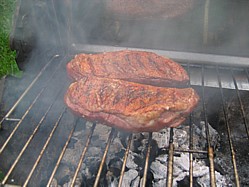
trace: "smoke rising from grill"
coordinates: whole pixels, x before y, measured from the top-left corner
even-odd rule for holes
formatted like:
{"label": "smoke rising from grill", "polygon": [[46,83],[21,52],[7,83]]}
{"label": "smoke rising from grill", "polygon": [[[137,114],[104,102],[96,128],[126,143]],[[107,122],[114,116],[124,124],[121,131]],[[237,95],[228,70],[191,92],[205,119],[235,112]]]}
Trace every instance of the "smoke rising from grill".
{"label": "smoke rising from grill", "polygon": [[[143,48],[195,52],[248,56],[247,51],[249,39],[247,35],[249,28],[247,27],[248,23],[246,18],[248,3],[244,2],[237,3],[224,1],[211,1],[207,7],[207,1],[185,0],[186,6],[181,7],[177,6],[172,6],[172,10],[183,12],[178,14],[171,13],[171,16],[165,17],[160,16],[162,13],[153,17],[147,9],[148,13],[143,16],[135,17],[129,14],[129,6],[123,8],[117,7],[121,10],[127,10],[127,16],[123,16],[123,14],[113,13],[108,5],[111,1],[90,0],[82,1],[78,0],[73,2],[66,0],[60,1],[50,0],[44,1],[39,0],[31,2],[29,5],[21,5],[20,10],[22,17],[21,23],[28,26],[27,32],[34,37],[27,37],[27,40],[35,40],[39,44],[47,46],[51,45],[68,49],[74,44],[99,44],[129,47],[138,47]],[[22,10],[26,11],[22,15]],[[229,11],[233,8],[233,12]]]}

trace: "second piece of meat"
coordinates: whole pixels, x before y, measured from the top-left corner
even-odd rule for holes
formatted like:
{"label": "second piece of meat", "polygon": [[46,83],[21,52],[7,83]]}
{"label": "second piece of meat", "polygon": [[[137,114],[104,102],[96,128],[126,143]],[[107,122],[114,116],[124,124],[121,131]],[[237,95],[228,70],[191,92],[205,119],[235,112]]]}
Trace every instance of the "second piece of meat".
{"label": "second piece of meat", "polygon": [[113,127],[133,132],[158,131],[165,127],[175,127],[179,125],[184,121],[186,116],[194,109],[198,102],[199,98],[194,89],[190,88],[166,88],[158,87],[114,79],[101,78],[92,76],[82,79],[77,82],[71,84],[65,96],[65,102],[68,107],[77,114],[91,121],[97,121]]}

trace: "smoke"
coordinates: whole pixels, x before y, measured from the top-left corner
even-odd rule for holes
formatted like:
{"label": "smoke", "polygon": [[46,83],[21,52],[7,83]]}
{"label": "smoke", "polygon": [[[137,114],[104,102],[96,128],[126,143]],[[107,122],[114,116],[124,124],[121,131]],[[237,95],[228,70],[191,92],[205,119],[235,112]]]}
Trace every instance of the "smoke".
{"label": "smoke", "polygon": [[77,41],[81,43],[85,43],[88,42],[90,37],[98,34],[94,31],[98,30],[102,18],[100,14],[102,9],[101,2],[87,0],[83,1],[78,0],[74,1],[62,0],[64,1],[50,0],[35,0],[37,1],[32,1],[30,5],[24,5],[20,8],[26,9],[26,16],[29,11],[30,18],[28,21],[29,28],[33,30],[33,34],[36,40],[36,44],[44,46],[44,45],[68,48],[72,43]]}
{"label": "smoke", "polygon": [[[28,42],[35,41],[36,44],[43,46],[54,46],[66,49],[70,48],[72,44],[92,44],[127,47],[132,47],[178,51],[207,53],[248,56],[247,51],[249,44],[249,38],[247,33],[249,32],[247,15],[249,2],[245,1],[234,2],[222,0],[204,0],[200,1],[194,0],[185,0],[180,4],[177,1],[154,1],[162,5],[161,7],[148,3],[151,1],[144,1],[144,6],[138,7],[139,3],[137,0],[127,5],[121,3],[120,7],[116,8],[120,13],[115,11],[115,5],[120,5],[116,2],[122,2],[122,0],[116,0],[112,1],[108,0],[87,0],[83,1],[79,0],[72,1],[66,0],[59,1],[55,0],[35,0],[28,4],[22,5],[20,17],[22,18],[22,23],[26,21],[29,28],[24,31],[33,37],[27,37]],[[171,6],[170,15],[168,12],[167,5]],[[173,7],[172,2],[179,4],[178,6]],[[138,11],[129,12],[130,9]],[[146,5],[152,6],[146,9]],[[158,8],[158,14],[155,13]],[[209,1],[209,6],[206,5]]]}

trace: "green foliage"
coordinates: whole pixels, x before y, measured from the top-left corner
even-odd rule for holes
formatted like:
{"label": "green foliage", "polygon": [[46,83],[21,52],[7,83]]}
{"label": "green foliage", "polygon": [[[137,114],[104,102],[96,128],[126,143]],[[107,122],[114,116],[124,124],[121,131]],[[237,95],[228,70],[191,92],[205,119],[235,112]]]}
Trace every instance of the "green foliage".
{"label": "green foliage", "polygon": [[0,0],[0,78],[5,75],[11,75],[19,77],[21,76],[21,71],[19,70],[15,60],[16,54],[16,52],[11,50],[10,47],[9,42],[9,38],[11,30],[13,13],[14,13],[16,2],[16,0]]}

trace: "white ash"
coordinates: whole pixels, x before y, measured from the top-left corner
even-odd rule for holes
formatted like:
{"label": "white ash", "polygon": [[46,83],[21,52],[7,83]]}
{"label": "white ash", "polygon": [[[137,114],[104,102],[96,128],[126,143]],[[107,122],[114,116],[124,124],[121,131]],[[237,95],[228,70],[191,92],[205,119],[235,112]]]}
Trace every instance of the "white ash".
{"label": "white ash", "polygon": [[126,173],[125,171],[124,177],[123,175],[122,186],[126,187],[124,186],[133,186],[139,182],[139,178],[138,171],[134,169],[129,169]]}
{"label": "white ash", "polygon": [[[150,164],[150,170],[153,174],[155,181],[152,186],[166,186],[167,164],[167,154],[163,154],[156,157],[154,161]],[[180,153],[176,156],[174,156],[173,175],[173,186],[177,186],[178,182],[189,176],[189,153]],[[209,173],[209,168],[206,163],[202,160],[197,158],[193,160],[193,177],[198,178],[197,182],[200,185],[206,187],[210,186]],[[199,125],[192,124],[194,135],[193,137],[194,149],[205,150],[207,144],[205,128],[205,123],[201,121]],[[189,126],[184,126],[180,128],[174,129],[174,144],[175,148],[180,149],[189,149]],[[170,129],[164,129],[159,132],[154,132],[152,135],[152,139],[156,140],[159,149],[164,149],[169,146]],[[127,167],[133,170],[140,167],[134,162],[134,157],[137,157],[137,153],[131,151],[126,164]],[[217,132],[208,124],[209,131],[210,141],[212,145],[217,145],[219,140],[219,136]],[[228,183],[228,179],[216,171],[215,173],[217,186],[224,186]],[[146,146],[142,148],[137,148],[137,150],[143,150]],[[129,174],[129,169],[125,175],[125,176]],[[142,141],[141,145],[146,144]],[[137,138],[138,135],[136,133],[136,140]],[[128,178],[133,176],[127,176]]]}
{"label": "white ash", "polygon": [[[152,135],[151,158],[149,164],[149,168],[150,178],[146,181],[151,181],[151,185],[157,187],[166,186],[167,162],[168,157],[167,152],[167,148],[169,145],[170,129],[164,129],[159,132],[153,132]],[[82,182],[81,186],[89,186],[82,183],[87,183],[94,181],[110,132],[111,128],[101,124],[97,124],[89,147],[80,171],[79,178],[78,180]],[[126,169],[123,177],[122,186],[141,186],[143,170],[146,155],[149,133],[134,133],[126,165]],[[117,131],[112,140],[101,176],[103,186],[117,186],[119,179],[119,174],[121,170],[122,161],[127,144],[128,135]],[[69,184],[79,161],[80,156],[85,145],[86,139],[91,127],[89,122],[83,132],[82,130],[74,133],[73,137],[75,141],[73,145],[67,149],[66,153],[63,159],[63,163],[67,166],[71,172],[65,172],[65,174],[69,176],[68,182],[63,184]],[[173,174],[173,186],[177,186],[180,181],[189,176],[189,153],[177,153],[174,157]],[[209,168],[201,157],[205,157],[207,155],[193,154],[195,159],[193,161],[193,175],[199,185],[205,187],[210,186],[209,173]],[[207,145],[205,127],[205,123],[201,121],[199,125],[192,124],[193,136],[193,149],[205,150]],[[175,149],[189,149],[189,125],[183,126],[174,129],[174,143]],[[211,145],[217,145],[219,142],[219,134],[208,124]],[[217,186],[226,186],[228,179],[217,171],[215,173]],[[121,162],[121,164],[117,165],[117,160]]]}
{"label": "white ash", "polygon": [[138,167],[139,166],[135,163],[134,158],[136,157],[134,156],[138,154],[131,152],[130,153],[128,156],[126,164],[126,167],[130,169],[137,169]]}
{"label": "white ash", "polygon": [[163,187],[167,186],[166,183],[166,179],[164,180],[155,181],[153,184],[153,187]]}
{"label": "white ash", "polygon": [[[207,142],[206,137],[205,122],[201,121],[199,125],[192,124],[193,136],[193,145],[194,145],[193,149],[204,150],[206,147]],[[185,125],[174,129],[174,146],[180,148],[184,149],[188,149],[189,147],[189,140],[190,136],[189,135],[190,131],[189,129],[189,125]],[[159,148],[164,148],[169,146],[169,141],[170,133],[169,129],[164,129],[159,132],[157,132],[153,133],[152,138],[156,140]],[[219,142],[219,135],[215,129],[214,129],[208,124],[209,135],[211,144],[212,146],[216,147]]]}
{"label": "white ash", "polygon": [[[179,181],[183,180],[184,178],[189,176],[189,157],[188,153],[180,153],[182,154],[178,157],[174,157],[173,176],[173,186],[177,186]],[[193,163],[193,177],[195,177],[198,179],[197,181],[199,185],[204,187],[208,187],[210,182],[209,175],[209,167],[207,166],[206,165],[204,161],[198,160],[194,160]],[[167,166],[165,163],[161,163],[159,160],[155,160],[151,165],[150,169],[154,175],[155,181],[154,186],[162,186],[166,184]],[[225,185],[227,183],[227,179],[218,172],[215,172],[216,180],[216,185],[221,187]],[[167,159],[167,156],[165,156],[165,159]]]}
{"label": "white ash", "polygon": [[[228,183],[227,179],[218,172],[215,172],[216,182],[216,186],[219,187],[230,186],[232,185]],[[202,176],[198,178],[197,177],[197,182],[199,183],[201,187],[206,187],[211,185],[209,185],[210,181],[210,177],[209,174],[206,174]]]}
{"label": "white ash", "polygon": [[154,174],[154,178],[158,180],[161,180],[166,178],[167,171],[167,167],[166,165],[161,163],[160,161],[156,160],[157,161],[152,162],[150,168],[153,174]]}

